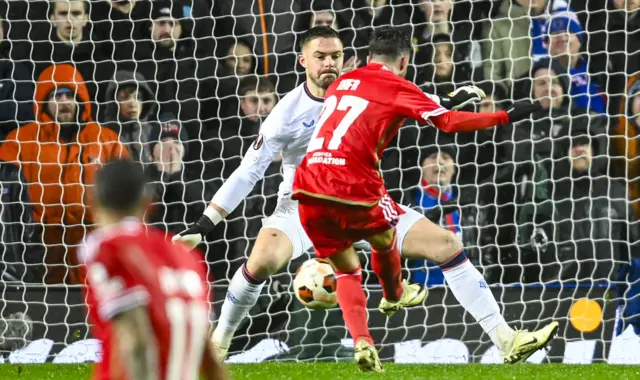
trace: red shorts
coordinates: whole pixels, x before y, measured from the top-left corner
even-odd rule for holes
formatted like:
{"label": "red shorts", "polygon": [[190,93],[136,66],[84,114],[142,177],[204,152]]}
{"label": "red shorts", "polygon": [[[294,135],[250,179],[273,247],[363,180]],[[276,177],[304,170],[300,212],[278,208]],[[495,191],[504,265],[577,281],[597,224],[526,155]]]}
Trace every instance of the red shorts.
{"label": "red shorts", "polygon": [[305,199],[299,203],[298,207],[301,223],[313,245],[317,256],[321,258],[325,258],[350,247],[353,243],[388,230],[396,225],[399,217],[405,212],[386,194],[380,201],[378,205],[368,208],[360,206],[353,206],[330,201]]}

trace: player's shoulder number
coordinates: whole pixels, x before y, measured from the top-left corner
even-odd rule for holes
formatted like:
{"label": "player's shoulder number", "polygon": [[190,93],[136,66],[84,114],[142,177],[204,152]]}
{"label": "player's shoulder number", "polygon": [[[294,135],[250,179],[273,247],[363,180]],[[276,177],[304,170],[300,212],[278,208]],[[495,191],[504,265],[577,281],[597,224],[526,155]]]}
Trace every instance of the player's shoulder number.
{"label": "player's shoulder number", "polygon": [[318,122],[311,141],[308,147],[308,152],[322,149],[324,145],[324,138],[317,137],[322,127],[327,120],[336,110],[341,111],[347,111],[342,118],[333,132],[332,137],[327,147],[328,150],[338,150],[343,138],[352,124],[363,111],[367,108],[369,101],[356,96],[348,95],[343,95],[339,100],[334,94],[326,99]]}

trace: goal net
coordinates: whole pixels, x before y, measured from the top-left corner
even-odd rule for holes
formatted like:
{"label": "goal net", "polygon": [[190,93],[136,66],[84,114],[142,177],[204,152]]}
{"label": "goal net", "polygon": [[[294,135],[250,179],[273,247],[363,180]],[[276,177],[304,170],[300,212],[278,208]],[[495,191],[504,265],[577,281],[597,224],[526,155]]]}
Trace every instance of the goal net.
{"label": "goal net", "polygon": [[[0,360],[13,363],[100,361],[100,343],[90,335],[81,286],[82,271],[75,252],[94,222],[88,206],[90,185],[98,166],[116,155],[111,147],[119,141],[135,160],[143,162],[153,179],[154,204],[147,214],[148,224],[177,233],[197,219],[212,196],[238,165],[258,134],[261,123],[281,98],[306,78],[297,60],[299,36],[311,26],[329,26],[339,31],[345,50],[345,66],[365,65],[368,36],[375,27],[395,24],[411,33],[414,46],[407,78],[428,93],[445,95],[462,85],[477,84],[488,97],[469,111],[503,111],[519,100],[539,100],[542,109],[520,123],[469,133],[451,135],[408,121],[383,156],[382,172],[392,197],[456,234],[487,281],[478,284],[492,289],[510,326],[534,330],[555,319],[561,323],[559,338],[527,360],[533,363],[640,363],[640,320],[638,228],[638,130],[640,123],[639,5],[637,1],[535,0],[397,0],[75,1],[4,1],[0,3],[0,178],[1,284]],[[435,264],[416,260],[404,260],[404,277],[430,287],[425,305],[387,319],[376,310],[382,293],[371,267],[366,246],[360,247],[371,330],[383,359],[400,363],[500,363],[499,353],[475,321],[458,305]],[[340,310],[308,311],[294,298],[291,285],[296,268],[314,255],[309,251],[270,279],[249,317],[242,323],[230,349],[229,362],[241,363],[271,360],[312,361],[351,361],[354,353]],[[276,206],[282,162],[276,158],[247,199],[209,235],[202,249],[210,270],[214,321],[223,301],[229,280],[248,257],[263,220]]]}

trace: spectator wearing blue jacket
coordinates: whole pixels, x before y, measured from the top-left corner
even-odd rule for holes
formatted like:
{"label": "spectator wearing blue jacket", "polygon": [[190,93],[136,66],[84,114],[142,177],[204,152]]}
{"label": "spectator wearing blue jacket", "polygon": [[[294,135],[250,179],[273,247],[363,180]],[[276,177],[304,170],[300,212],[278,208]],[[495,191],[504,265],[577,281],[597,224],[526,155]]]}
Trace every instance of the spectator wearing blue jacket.
{"label": "spectator wearing blue jacket", "polygon": [[585,42],[585,33],[576,15],[571,12],[561,12],[552,16],[547,24],[548,44],[549,54],[561,64],[568,69],[571,79],[570,94],[572,98],[572,105],[582,108],[591,113],[602,114],[606,113],[606,99],[602,87],[588,71],[588,62],[581,55],[581,49]]}
{"label": "spectator wearing blue jacket", "polygon": [[[456,172],[455,159],[457,151],[453,145],[431,145],[424,150],[421,161],[422,169],[422,180],[415,192],[415,203],[424,213],[456,198],[456,193],[452,185],[453,180]],[[436,264],[422,260],[412,260],[407,263],[411,269],[411,281],[429,286],[444,285],[444,276]],[[443,213],[439,224],[455,233],[461,241],[462,233],[460,225],[460,215],[458,210],[450,213]]]}

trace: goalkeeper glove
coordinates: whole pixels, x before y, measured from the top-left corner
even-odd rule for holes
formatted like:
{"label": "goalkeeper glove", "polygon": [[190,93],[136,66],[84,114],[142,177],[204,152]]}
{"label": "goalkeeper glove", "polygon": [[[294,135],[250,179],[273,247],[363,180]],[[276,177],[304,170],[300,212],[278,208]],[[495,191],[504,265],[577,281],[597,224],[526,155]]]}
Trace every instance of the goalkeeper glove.
{"label": "goalkeeper glove", "polygon": [[448,97],[441,97],[441,101],[440,104],[444,107],[450,110],[457,110],[462,109],[467,106],[471,104],[476,103],[487,97],[484,91],[478,87],[474,86],[463,86],[448,94]]}
{"label": "goalkeeper glove", "polygon": [[182,242],[190,248],[194,248],[203,241],[204,237],[223,219],[222,215],[217,211],[213,207],[209,206],[198,220],[197,222],[193,224],[186,230],[179,233],[172,238],[172,242]]}
{"label": "goalkeeper glove", "polygon": [[533,113],[543,109],[539,102],[521,101],[514,104],[506,111],[509,116],[509,122],[514,123],[522,120],[528,117]]}

